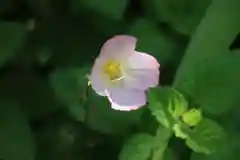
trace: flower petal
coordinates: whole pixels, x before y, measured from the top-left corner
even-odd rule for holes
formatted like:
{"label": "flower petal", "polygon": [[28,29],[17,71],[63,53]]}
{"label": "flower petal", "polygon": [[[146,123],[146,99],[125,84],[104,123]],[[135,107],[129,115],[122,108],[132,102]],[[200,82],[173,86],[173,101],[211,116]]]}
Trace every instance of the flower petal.
{"label": "flower petal", "polygon": [[92,69],[91,76],[90,74],[89,78],[91,82],[91,85],[94,91],[98,94],[102,96],[106,96],[105,92],[106,88],[104,81],[105,79],[104,75],[102,75],[101,69],[103,64],[105,60],[100,58],[97,58],[95,61],[94,65]]}
{"label": "flower petal", "polygon": [[126,58],[127,57],[132,54],[135,49],[137,41],[138,40],[134,37],[125,35],[117,35],[119,36],[115,36],[106,41],[101,49],[100,56],[103,56],[117,58],[117,59],[123,57],[122,59]]}
{"label": "flower petal", "polygon": [[145,91],[146,90],[150,87],[155,87],[159,84],[159,80],[160,72],[158,69],[129,69],[126,74],[124,81],[124,86],[127,88],[132,89],[136,89]]}
{"label": "flower petal", "polygon": [[108,90],[108,95],[107,93],[108,98],[112,105],[113,110],[114,109],[121,110],[132,110],[137,109],[145,105],[147,101],[146,95],[144,91],[137,90],[133,90],[118,88],[112,88]]}
{"label": "flower petal", "polygon": [[158,85],[159,83],[160,70],[159,69],[160,65],[156,59],[152,56],[145,53],[137,52],[135,51],[133,55],[127,60],[124,70],[125,84],[124,84],[126,88],[129,88],[142,90],[146,90],[150,87],[154,87]]}
{"label": "flower petal", "polygon": [[139,109],[138,105],[137,107],[135,106],[121,106],[115,103],[111,102],[111,108],[116,110],[123,111],[130,111]]}
{"label": "flower petal", "polygon": [[129,68],[134,69],[159,69],[160,67],[160,65],[156,59],[152,56],[146,53],[134,51],[134,53],[128,58],[127,63]]}

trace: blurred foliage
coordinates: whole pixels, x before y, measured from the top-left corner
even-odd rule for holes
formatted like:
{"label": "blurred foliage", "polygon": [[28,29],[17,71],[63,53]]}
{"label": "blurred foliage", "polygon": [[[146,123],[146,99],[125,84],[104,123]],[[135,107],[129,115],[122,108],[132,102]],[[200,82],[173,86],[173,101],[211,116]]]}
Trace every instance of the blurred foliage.
{"label": "blurred foliage", "polygon": [[[105,0],[4,0],[0,0],[0,160],[94,160],[98,159],[115,160],[235,160],[240,158],[239,126],[240,80],[239,67],[240,57],[240,23],[239,19],[240,9],[240,0]],[[135,36],[138,40],[137,50],[153,55],[161,64],[160,86],[148,91],[148,105],[136,111],[124,112],[113,110],[106,98],[98,96],[88,85],[87,75],[90,73],[94,60],[98,55],[102,45],[106,40],[117,34],[126,34]]]}

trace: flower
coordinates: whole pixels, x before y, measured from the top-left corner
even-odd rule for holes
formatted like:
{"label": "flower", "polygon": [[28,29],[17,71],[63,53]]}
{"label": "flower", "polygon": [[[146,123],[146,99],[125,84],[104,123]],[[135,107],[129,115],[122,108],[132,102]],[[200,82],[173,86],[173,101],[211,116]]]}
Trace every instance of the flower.
{"label": "flower", "polygon": [[135,110],[145,105],[147,100],[145,91],[150,87],[154,87],[158,85],[159,81],[159,76],[160,72],[159,69],[160,65],[156,59],[152,56],[146,53],[135,51],[137,40],[135,37],[124,35],[119,35],[113,37],[107,41],[105,43],[101,49],[100,53],[96,60],[92,69],[91,75],[89,76],[93,90],[98,94],[102,96],[106,96],[109,100],[113,109],[118,110],[126,111]]}

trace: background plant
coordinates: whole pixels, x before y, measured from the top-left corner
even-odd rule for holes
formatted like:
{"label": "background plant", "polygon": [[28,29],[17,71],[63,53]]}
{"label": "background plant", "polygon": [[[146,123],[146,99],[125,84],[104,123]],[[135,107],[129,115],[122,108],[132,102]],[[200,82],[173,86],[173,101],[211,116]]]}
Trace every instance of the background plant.
{"label": "background plant", "polygon": [[[8,0],[0,0],[0,7],[0,144],[0,159],[7,160],[93,160],[97,159],[122,160],[234,160],[240,158],[239,127],[240,77],[239,71],[240,65],[239,37],[240,29],[240,0],[234,0],[97,0]],[[158,59],[161,64],[160,86],[148,91],[149,105],[136,111],[126,112],[115,111],[110,108],[107,100],[96,95],[88,85],[87,75],[103,43],[109,38],[117,34],[129,34],[138,38],[137,50],[149,53]]]}

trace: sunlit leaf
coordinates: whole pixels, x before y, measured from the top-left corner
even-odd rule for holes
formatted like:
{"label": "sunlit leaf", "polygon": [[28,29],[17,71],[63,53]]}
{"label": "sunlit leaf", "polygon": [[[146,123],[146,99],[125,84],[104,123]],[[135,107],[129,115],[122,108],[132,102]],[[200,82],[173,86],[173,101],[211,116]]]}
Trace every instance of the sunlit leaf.
{"label": "sunlit leaf", "polygon": [[184,132],[182,129],[180,124],[174,124],[173,129],[174,132],[176,137],[183,138],[181,139],[185,139],[189,136],[187,135],[189,134],[185,133]]}

